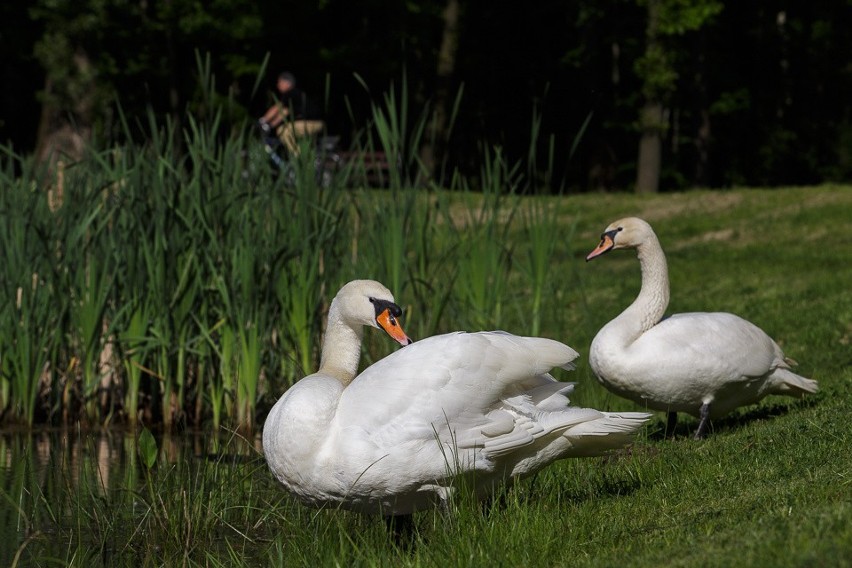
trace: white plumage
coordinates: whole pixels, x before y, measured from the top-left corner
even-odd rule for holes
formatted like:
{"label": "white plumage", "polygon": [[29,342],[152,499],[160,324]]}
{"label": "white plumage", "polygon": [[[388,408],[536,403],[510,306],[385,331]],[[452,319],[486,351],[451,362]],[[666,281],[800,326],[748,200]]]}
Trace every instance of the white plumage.
{"label": "white plumage", "polygon": [[674,427],[675,413],[686,412],[701,419],[696,437],[705,436],[710,419],[722,416],[739,406],[754,403],[771,393],[799,396],[817,391],[817,382],[794,374],[780,347],[761,329],[736,315],[725,313],[685,313],[663,318],[669,299],[669,282],[665,255],[651,226],[639,218],[625,218],[608,226],[598,247],[586,257],[590,260],[613,249],[636,248],[641,265],[642,285],[637,299],[617,317],[605,325],[594,338],[590,351],[590,365],[602,384],[613,392],[649,408],[669,412],[670,427]]}
{"label": "white plumage", "polygon": [[[264,425],[263,446],[268,464],[280,482],[305,504],[341,506],[363,512],[399,515],[432,506],[449,496],[461,475],[484,497],[506,478],[528,475],[559,458],[598,455],[627,443],[649,416],[644,413],[610,413],[567,407],[572,384],[558,382],[548,374],[553,367],[573,368],[576,351],[551,339],[520,337],[501,332],[453,333],[420,340],[375,363],[356,377],[349,354],[360,351],[361,326],[376,324],[368,296],[392,303],[394,299],[382,285],[369,281],[357,281],[344,286],[331,305],[320,371],[297,382],[273,407]],[[339,361],[340,356],[349,359],[349,367]]]}

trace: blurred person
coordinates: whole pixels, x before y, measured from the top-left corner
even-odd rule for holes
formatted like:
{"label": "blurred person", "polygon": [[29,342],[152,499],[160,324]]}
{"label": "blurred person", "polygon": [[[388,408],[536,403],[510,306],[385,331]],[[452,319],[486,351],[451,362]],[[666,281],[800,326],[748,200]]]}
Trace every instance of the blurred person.
{"label": "blurred person", "polygon": [[274,102],[258,121],[264,132],[268,134],[274,132],[287,149],[291,156],[299,156],[299,139],[307,137],[314,137],[323,131],[325,125],[319,108],[301,89],[297,88],[295,75],[286,71],[279,74],[276,83],[277,94],[274,98]]}

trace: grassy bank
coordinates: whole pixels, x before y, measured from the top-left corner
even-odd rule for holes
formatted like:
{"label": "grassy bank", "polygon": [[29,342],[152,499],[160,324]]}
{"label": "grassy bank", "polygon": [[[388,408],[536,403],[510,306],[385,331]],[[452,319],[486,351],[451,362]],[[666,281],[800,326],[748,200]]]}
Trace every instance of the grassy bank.
{"label": "grassy bank", "polygon": [[[599,195],[513,199],[492,195],[374,191],[341,193],[347,237],[340,253],[348,261],[335,269],[318,298],[327,302],[335,283],[359,274],[385,280],[408,311],[404,324],[416,338],[444,330],[500,327],[516,333],[538,332],[565,341],[581,353],[580,366],[568,376],[579,383],[574,402],[603,409],[635,408],[598,387],[587,365],[588,347],[596,331],[632,301],[639,289],[639,268],[634,253],[616,252],[587,266],[582,257],[596,245],[602,228],[624,215],[639,215],[653,223],[669,259],[672,294],[670,312],[709,310],[734,311],[761,326],[800,364],[797,371],[820,382],[820,393],[804,402],[775,396],[714,423],[710,438],[696,443],[688,437],[697,422],[683,418],[676,440],[661,440],[662,416],[651,422],[631,449],[611,457],[562,462],[517,485],[488,511],[461,498],[447,510],[417,514],[418,537],[410,550],[400,550],[389,541],[381,521],[340,511],[313,511],[295,504],[277,487],[256,450],[241,450],[243,458],[199,458],[197,451],[178,454],[162,451],[152,470],[135,463],[128,475],[109,478],[80,464],[39,470],[21,460],[27,485],[4,487],[4,525],[22,527],[14,550],[24,565],[43,565],[50,558],[77,565],[124,565],[570,566],[759,566],[848,565],[852,541],[852,463],[848,417],[852,412],[852,262],[852,187],[829,186],[772,190],[750,189],[651,196]],[[392,348],[387,338],[368,333],[368,359],[382,356]],[[198,342],[189,352],[222,349],[215,317],[209,340]],[[288,381],[267,376],[266,397],[275,398]],[[296,349],[278,342],[274,347],[282,360]],[[266,315],[277,326],[285,325],[278,307]],[[138,460],[134,442],[127,442],[126,461]],[[253,208],[243,219],[255,219],[264,209]],[[227,441],[218,456],[236,453]],[[205,282],[199,287],[223,294],[222,289]],[[96,442],[79,432],[84,449]],[[499,275],[484,286],[477,281]]]}

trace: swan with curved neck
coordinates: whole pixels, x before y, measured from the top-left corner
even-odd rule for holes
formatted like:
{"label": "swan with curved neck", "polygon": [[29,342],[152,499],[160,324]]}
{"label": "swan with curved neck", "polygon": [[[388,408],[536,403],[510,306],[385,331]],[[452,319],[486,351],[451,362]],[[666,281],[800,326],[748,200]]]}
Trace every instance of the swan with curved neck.
{"label": "swan with curved neck", "polygon": [[[462,477],[473,483],[477,494],[484,497],[507,478],[531,474],[559,458],[598,455],[627,444],[650,415],[643,413],[612,413],[569,407],[567,395],[574,385],[556,381],[548,372],[556,366],[571,369],[577,353],[566,345],[549,339],[521,337],[502,332],[450,333],[411,343],[396,321],[401,312],[388,289],[374,281],[355,281],[344,286],[331,304],[319,371],[298,381],[276,402],[264,424],[263,445],[266,460],[277,479],[304,504],[315,506],[339,506],[367,513],[381,513],[387,516],[405,515],[447,500]],[[375,363],[356,376],[363,326],[380,327],[406,347]]]}
{"label": "swan with curved neck", "polygon": [[705,437],[712,418],[721,417],[737,407],[757,402],[769,394],[781,394],[798,397],[817,391],[817,382],[797,375],[790,370],[790,363],[776,342],[755,325],[735,315],[727,313],[683,313],[664,318],[669,299],[669,279],[665,255],[656,235],[648,223],[638,218],[626,218],[610,224],[602,234],[600,243],[585,259],[589,261],[612,250],[631,248],[636,249],[641,268],[642,280],[641,290],[632,304],[600,330],[592,342],[590,353],[590,365],[601,383],[613,392],[649,408],[668,412],[668,431],[673,431],[677,412],[684,412],[700,418],[695,438]]}

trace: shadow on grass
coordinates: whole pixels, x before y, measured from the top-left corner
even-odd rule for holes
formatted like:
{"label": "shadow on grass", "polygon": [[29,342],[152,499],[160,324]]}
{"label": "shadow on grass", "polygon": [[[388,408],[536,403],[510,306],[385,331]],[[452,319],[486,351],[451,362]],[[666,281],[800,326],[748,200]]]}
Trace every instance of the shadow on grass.
{"label": "shadow on grass", "polygon": [[801,400],[782,403],[775,403],[768,405],[763,405],[726,416],[718,420],[712,422],[713,427],[712,432],[725,432],[737,429],[751,423],[775,418],[787,415],[788,413],[813,406],[818,402],[816,397],[809,397]]}
{"label": "shadow on grass", "polygon": [[602,458],[593,467],[594,474],[588,476],[578,484],[578,479],[568,479],[557,481],[555,485],[551,484],[540,487],[531,486],[525,500],[531,502],[555,498],[557,502],[574,506],[580,506],[590,501],[612,498],[619,498],[629,496],[645,488],[650,483],[647,479],[643,481],[640,476],[632,475],[620,466],[622,459],[631,460],[633,455],[644,453],[648,450],[653,454],[659,453],[659,449],[644,446],[626,449],[620,458],[608,456]]}
{"label": "shadow on grass", "polygon": [[581,505],[586,502],[609,497],[623,497],[631,495],[641,489],[643,484],[638,478],[630,478],[626,476],[605,476],[603,479],[596,483],[593,487],[580,490],[573,488],[560,488],[559,492],[559,501],[573,505]]}
{"label": "shadow on grass", "polygon": [[[800,400],[761,405],[756,407],[748,407],[748,411],[741,409],[716,420],[712,420],[708,435],[711,436],[739,429],[748,424],[779,417],[798,410],[815,406],[819,401],[819,396],[811,396]],[[666,422],[664,413],[659,413],[660,418],[649,424],[647,437],[649,441],[662,441],[666,439],[692,439],[698,426],[698,420],[684,413],[678,413],[678,421],[673,432],[666,433]]]}

